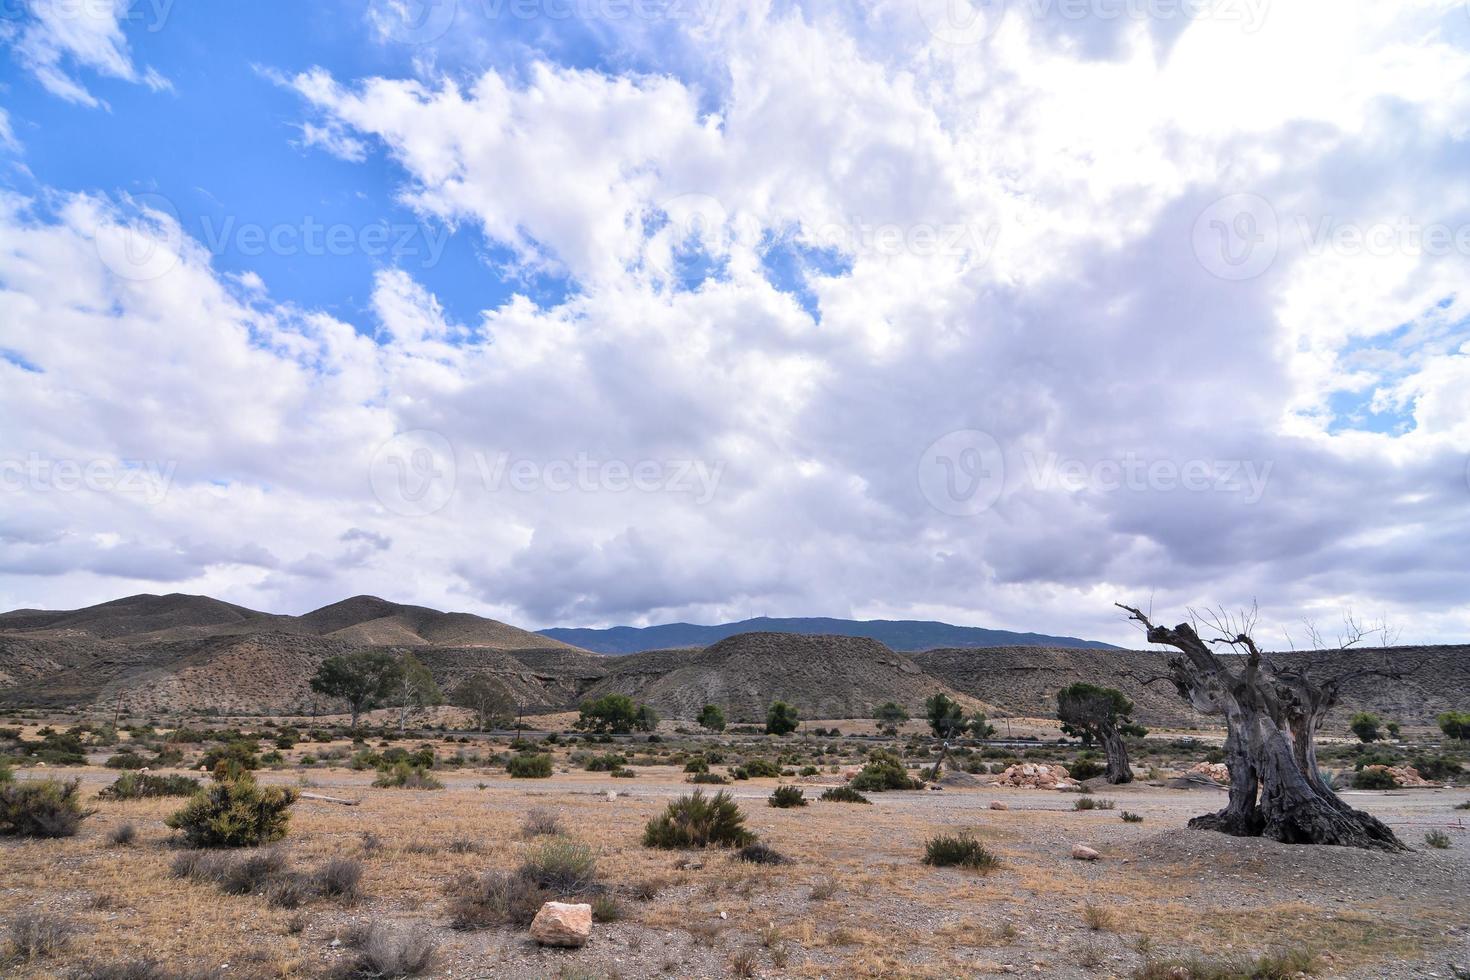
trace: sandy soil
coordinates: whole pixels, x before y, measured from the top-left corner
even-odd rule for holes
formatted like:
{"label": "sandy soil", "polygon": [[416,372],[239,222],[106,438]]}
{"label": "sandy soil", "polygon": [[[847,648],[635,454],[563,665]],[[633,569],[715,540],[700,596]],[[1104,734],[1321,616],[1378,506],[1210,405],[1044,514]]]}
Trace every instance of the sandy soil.
{"label": "sandy soil", "polygon": [[[32,909],[62,914],[82,930],[60,957],[10,967],[10,977],[62,977],[77,961],[118,962],[141,956],[226,977],[325,976],[350,955],[340,941],[357,923],[418,920],[432,926],[439,949],[432,977],[716,977],[730,975],[900,977],[1004,976],[1126,977],[1149,957],[1200,955],[1225,958],[1304,946],[1321,955],[1325,975],[1356,977],[1450,976],[1449,964],[1470,966],[1470,835],[1453,806],[1470,795],[1459,789],[1346,794],[1415,844],[1434,827],[1450,833],[1452,847],[1397,856],[1239,840],[1183,829],[1187,818],[1222,805],[1223,792],[1130,786],[1097,794],[1117,801],[1119,809],[1073,812],[1074,794],[984,787],[874,794],[872,806],[820,803],[785,811],[764,804],[777,780],[752,780],[731,786],[755,832],[796,863],[781,867],[746,866],[722,852],[688,853],[644,849],[638,841],[644,823],[687,786],[672,767],[647,767],[632,780],[574,771],[540,781],[474,771],[446,773],[442,792],[373,789],[370,773],[315,769],[307,774],[314,792],[361,799],[359,807],[299,802],[284,848],[293,864],[306,869],[339,854],[363,860],[366,898],[355,906],[319,899],[295,912],[268,908],[258,896],[227,896],[169,875],[177,851],[162,820],[180,801],[94,802],[97,812],[74,839],[0,843],[0,921]],[[658,892],[650,901],[623,898],[624,919],[598,926],[588,947],[573,952],[538,949],[516,928],[457,933],[447,927],[445,886],[461,872],[514,867],[534,845],[519,833],[525,812],[535,806],[555,810],[569,833],[596,848],[601,879],[615,890],[646,882]],[[986,876],[920,864],[926,837],[969,828],[1003,857],[1003,868]],[[138,827],[138,840],[128,848],[110,845],[107,832],[126,821]],[[78,769],[89,796],[116,777],[113,771]],[[1071,861],[1070,846],[1080,841],[1103,852],[1097,863]],[[296,772],[261,773],[262,781],[295,784]],[[473,841],[480,853],[455,853],[455,839]],[[812,777],[808,797],[834,777]],[[1124,809],[1143,815],[1141,824],[1121,821]],[[382,847],[364,848],[365,832],[380,838]]]}

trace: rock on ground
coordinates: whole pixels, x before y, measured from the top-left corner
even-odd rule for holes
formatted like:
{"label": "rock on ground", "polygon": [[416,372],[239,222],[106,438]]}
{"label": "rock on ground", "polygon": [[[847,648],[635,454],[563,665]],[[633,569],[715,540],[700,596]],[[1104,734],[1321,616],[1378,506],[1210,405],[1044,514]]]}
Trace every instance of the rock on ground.
{"label": "rock on ground", "polygon": [[540,945],[563,947],[580,947],[585,945],[590,937],[592,929],[592,909],[590,904],[571,904],[551,901],[544,903],[536,915],[530,927],[531,938]]}

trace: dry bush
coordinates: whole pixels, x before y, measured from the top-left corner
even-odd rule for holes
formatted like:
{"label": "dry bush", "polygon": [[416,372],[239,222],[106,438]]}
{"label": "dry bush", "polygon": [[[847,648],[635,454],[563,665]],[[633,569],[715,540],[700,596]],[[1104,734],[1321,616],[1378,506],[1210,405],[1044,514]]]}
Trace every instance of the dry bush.
{"label": "dry bush", "polygon": [[357,957],[344,971],[347,976],[366,978],[399,978],[417,976],[426,972],[432,965],[435,955],[435,941],[429,928],[421,924],[388,924],[375,922],[359,935],[354,937]]}
{"label": "dry bush", "polygon": [[838,883],[835,877],[829,875],[820,877],[813,882],[808,898],[813,901],[824,901],[833,897],[838,892]]}
{"label": "dry bush", "polygon": [[522,836],[528,839],[540,836],[557,836],[564,833],[559,817],[555,812],[539,807],[527,811],[521,829]]}
{"label": "dry bush", "polygon": [[137,833],[136,827],[130,823],[124,823],[115,827],[108,833],[107,838],[110,843],[116,846],[129,846],[135,841]]}
{"label": "dry bush", "polygon": [[41,838],[72,837],[78,832],[81,822],[93,812],[82,810],[79,795],[80,780],[63,781],[52,779],[7,782],[0,785],[0,835]]}
{"label": "dry bush", "polygon": [[361,884],[363,870],[362,863],[352,858],[336,857],[330,859],[317,870],[313,878],[314,891],[318,894],[354,903],[362,897]]}
{"label": "dry bush", "polygon": [[464,875],[449,886],[450,901],[449,912],[451,927],[458,930],[485,929],[505,924],[523,927],[528,926],[541,906],[552,897],[535,882],[516,873],[492,871],[477,877]]}
{"label": "dry bush", "polygon": [[923,864],[939,867],[960,866],[983,872],[988,872],[998,867],[1000,862],[997,856],[966,831],[955,835],[941,834],[927,841]]}
{"label": "dry bush", "polygon": [[739,861],[756,864],[769,865],[782,865],[792,863],[791,859],[783,855],[761,842],[757,842],[745,846],[738,851],[735,856]]}
{"label": "dry bush", "polygon": [[524,860],[517,873],[542,888],[563,896],[581,895],[592,890],[596,882],[596,859],[590,847],[583,843],[565,838],[555,838],[543,844]]}
{"label": "dry bush", "polygon": [[1083,919],[1088,928],[1093,931],[1110,931],[1115,928],[1117,919],[1115,912],[1111,909],[1091,903],[1087,903],[1083,905],[1082,914]]}
{"label": "dry bush", "polygon": [[8,943],[13,955],[27,962],[56,955],[64,949],[75,931],[71,924],[57,916],[40,913],[23,913],[12,920],[7,931]]}

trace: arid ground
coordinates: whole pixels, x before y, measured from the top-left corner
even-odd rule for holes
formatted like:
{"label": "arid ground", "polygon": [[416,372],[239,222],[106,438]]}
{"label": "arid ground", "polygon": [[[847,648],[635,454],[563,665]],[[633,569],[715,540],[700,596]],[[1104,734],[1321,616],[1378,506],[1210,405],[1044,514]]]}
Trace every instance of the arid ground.
{"label": "arid ground", "polygon": [[[74,838],[0,842],[0,927],[37,912],[71,924],[71,934],[54,952],[5,966],[7,977],[106,976],[100,968],[153,960],[156,976],[305,977],[333,975],[351,961],[353,938],[368,923],[422,924],[435,953],[428,977],[967,977],[971,976],[1128,977],[1180,958],[1238,962],[1264,954],[1310,954],[1318,976],[1447,977],[1470,965],[1470,846],[1464,788],[1347,793],[1346,799],[1387,821],[1415,851],[1402,855],[1284,845],[1186,830],[1188,817],[1220,807],[1224,792],[1147,784],[1098,788],[1092,797],[1117,801],[1117,809],[1073,810],[1079,794],[975,785],[871,794],[871,806],[816,801],[839,774],[742,780],[729,787],[760,840],[792,860],[779,867],[741,863],[726,850],[666,851],[641,846],[643,824],[689,787],[678,765],[640,765],[631,779],[572,769],[562,746],[551,779],[514,779],[492,766],[437,771],[443,790],[373,788],[373,771],[293,766],[259,772],[259,781],[362,802],[355,807],[304,798],[294,806],[289,835],[277,846],[288,867],[310,870],[337,856],[362,862],[361,898],[313,898],[294,908],[274,908],[259,894],[229,895],[171,872],[181,847],[163,821],[180,799],[95,800],[118,772],[90,765],[51,772],[81,779],[92,815]],[[448,888],[462,875],[515,867],[546,839],[522,832],[529,811],[552,811],[566,835],[592,846],[606,914],[585,949],[539,949],[521,926],[451,929]],[[1001,857],[1001,867],[987,874],[921,864],[926,839],[940,832],[969,830]],[[782,781],[803,786],[811,805],[787,810],[767,806],[767,796]],[[1424,833],[1438,828],[1450,836],[1447,850],[1423,847]],[[1101,851],[1096,863],[1071,859],[1075,842]],[[127,845],[110,840],[124,823],[137,830]],[[16,778],[37,779],[49,771],[30,767]],[[435,741],[441,755],[464,748]]]}

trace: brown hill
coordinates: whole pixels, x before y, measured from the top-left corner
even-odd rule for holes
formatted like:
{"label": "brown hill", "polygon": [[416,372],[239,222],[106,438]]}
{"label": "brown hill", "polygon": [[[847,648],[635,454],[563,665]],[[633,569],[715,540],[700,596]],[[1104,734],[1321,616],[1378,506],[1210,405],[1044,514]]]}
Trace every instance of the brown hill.
{"label": "brown hill", "polygon": [[424,607],[398,604],[370,596],[356,596],[297,617],[296,622],[307,631],[360,645],[379,646],[397,645],[404,646],[483,647],[494,649],[576,649],[568,644],[494,620],[466,613],[446,613]]}
{"label": "brown hill", "polygon": [[208,597],[174,594],[163,596],[140,594],[80,609],[64,611],[20,610],[0,614],[0,631],[57,631],[86,634],[102,639],[124,638],[167,631],[248,625],[272,619],[269,615]]}
{"label": "brown hill", "polygon": [[874,707],[893,699],[913,712],[920,709],[925,698],[941,691],[983,710],[984,706],[929,676],[907,656],[896,653],[883,644],[868,638],[749,632],[725,639],[701,651],[652,651],[611,660],[607,676],[590,687],[588,697],[611,692],[625,693],[651,704],[664,715],[692,719],[704,704],[719,704],[732,722],[763,722],[768,705],[779,698],[795,705],[806,718],[871,717]]}

